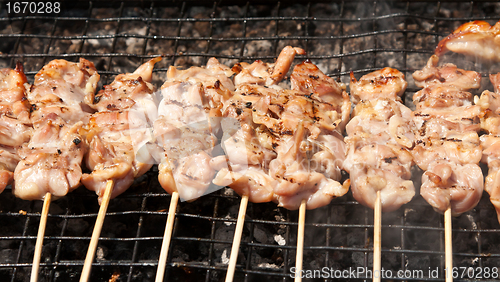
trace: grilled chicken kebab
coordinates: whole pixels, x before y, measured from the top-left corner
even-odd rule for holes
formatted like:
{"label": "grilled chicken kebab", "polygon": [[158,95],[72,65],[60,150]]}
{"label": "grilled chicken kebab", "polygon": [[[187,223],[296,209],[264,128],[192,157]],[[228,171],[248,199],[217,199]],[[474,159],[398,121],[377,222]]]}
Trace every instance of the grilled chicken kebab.
{"label": "grilled chicken kebab", "polygon": [[472,94],[466,90],[479,88],[481,76],[477,72],[458,69],[454,64],[448,64],[438,67],[439,58],[434,54],[423,69],[412,74],[416,84],[423,89],[414,94],[413,101],[416,106],[415,117],[415,123],[417,127],[416,144],[412,151],[414,160],[421,169],[425,171],[422,178],[421,194],[426,201],[437,210],[443,212],[450,206],[452,214],[456,216],[471,209],[476,206],[480,199],[483,191],[483,174],[478,164],[482,156],[482,150],[478,133],[480,128],[479,119],[481,112],[480,107],[472,104]]}
{"label": "grilled chicken kebab", "polygon": [[481,128],[488,133],[480,137],[481,144],[483,148],[482,162],[486,163],[488,166],[488,174],[485,183],[485,190],[490,194],[490,200],[496,209],[498,218],[500,222],[500,137],[500,74],[493,75],[490,75],[490,79],[496,91],[492,92],[487,90],[482,93],[480,98],[475,101],[480,106],[483,111],[483,115],[481,119]]}
{"label": "grilled chicken kebab", "polygon": [[34,131],[31,140],[23,145],[18,151],[21,160],[15,169],[14,178],[13,192],[17,197],[28,200],[40,200],[49,192],[56,197],[62,197],[79,186],[82,174],[81,163],[87,148],[80,131],[84,124],[88,122],[92,111],[91,107],[99,76],[93,64],[85,59],[81,59],[77,64],[63,60],[53,60],[46,65],[36,74],[34,83],[26,94],[32,107],[31,120]]}
{"label": "grilled chicken kebab", "polygon": [[306,200],[307,208],[311,209],[326,205],[335,197],[342,196],[349,189],[338,182],[341,177],[340,168],[345,156],[345,147],[341,133],[349,117],[350,103],[347,93],[331,78],[322,73],[315,65],[307,61],[296,66],[291,75],[291,90],[279,84],[288,72],[296,53],[303,54],[304,50],[285,46],[274,65],[256,61],[252,64],[240,63],[232,68],[237,74],[234,78],[236,89],[233,96],[224,102],[222,113],[223,147],[226,155],[212,159],[212,166],[219,171],[213,182],[218,185],[230,187],[241,195],[248,195],[250,201],[259,203],[273,201],[288,209],[298,209],[302,200]]}
{"label": "grilled chicken kebab", "polygon": [[500,22],[498,22],[493,26],[484,21],[473,21],[462,25],[451,34],[440,41],[435,51],[436,55],[440,56],[449,51],[464,54],[475,58],[479,58],[486,61],[500,61]]}
{"label": "grilled chicken kebab", "polygon": [[153,157],[146,151],[140,150],[143,145],[152,140],[149,130],[156,118],[157,106],[152,95],[155,91],[155,87],[151,84],[154,65],[161,60],[161,56],[150,60],[139,67],[134,73],[119,74],[110,85],[106,85],[94,98],[94,102],[91,106],[98,111],[91,116],[86,133],[86,139],[89,145],[89,152],[85,156],[86,166],[93,172],[82,175],[82,182],[88,189],[96,192],[101,202],[105,189],[108,180],[114,180],[114,185],[111,198],[116,197],[130,187],[134,179],[142,175],[150,169],[154,162]]}
{"label": "grilled chicken kebab", "polygon": [[210,166],[213,149],[217,142],[220,112],[222,101],[229,98],[234,90],[234,86],[230,77],[234,74],[228,67],[219,63],[215,58],[211,58],[205,67],[194,67],[184,70],[180,70],[173,66],[168,69],[166,81],[161,88],[162,99],[158,108],[158,118],[154,123],[154,135],[160,148],[160,155],[156,157],[159,162],[159,181],[162,187],[169,193],[178,192],[181,199],[186,200],[194,200],[207,193],[216,171]]}
{"label": "grilled chicken kebab", "polygon": [[16,151],[25,143],[29,141],[32,131],[30,120],[30,107],[26,97],[26,92],[25,85],[27,81],[23,71],[22,65],[18,63],[15,69],[0,69],[0,193],[4,190],[7,185],[11,183],[14,177],[14,171],[20,159]]}
{"label": "grilled chicken kebab", "polygon": [[407,84],[402,73],[395,69],[385,68],[363,76],[358,82],[352,73],[350,87],[353,100],[357,104],[352,114],[352,120],[346,125],[347,136],[345,140],[347,145],[347,157],[343,168],[350,173],[351,188],[354,198],[360,203],[373,209],[376,201],[377,191],[380,191],[382,211],[393,211],[411,200],[415,194],[415,190],[411,177],[411,168],[413,164],[413,159],[410,151],[414,144],[415,139],[414,134],[415,127],[412,118],[412,111],[402,104],[400,97],[405,91]]}

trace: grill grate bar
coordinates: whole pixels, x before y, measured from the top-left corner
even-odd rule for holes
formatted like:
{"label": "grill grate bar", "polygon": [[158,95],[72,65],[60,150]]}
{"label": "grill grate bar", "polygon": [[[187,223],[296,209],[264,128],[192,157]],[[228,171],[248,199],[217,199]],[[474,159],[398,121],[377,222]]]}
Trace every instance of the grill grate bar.
{"label": "grill grate bar", "polygon": [[[248,271],[252,270],[251,260],[252,258],[252,247],[250,244],[246,244],[247,252],[245,270]],[[248,222],[250,232],[249,237],[249,243],[253,243],[254,234],[255,230],[255,224],[251,222],[249,224]],[[247,208],[248,210],[248,215],[252,218],[254,217],[253,206],[252,204],[249,204]],[[244,279],[245,282],[248,282],[248,278],[249,278],[247,274],[245,274]],[[240,244],[243,245],[243,244],[244,243]]]}
{"label": "grill grate bar", "polygon": [[[25,240],[21,240],[19,246],[18,253],[16,259],[16,264],[19,264],[24,246],[26,241]],[[31,216],[27,216],[26,219],[24,226],[23,233],[22,231],[22,236],[25,237],[28,231],[28,228]],[[16,277],[17,271],[17,267],[14,267],[12,270],[12,277],[11,282],[14,282]],[[29,211],[31,211],[35,202],[32,202],[29,207]]]}
{"label": "grill grate bar", "polygon": [[[93,3],[91,0],[89,3],[88,12],[88,16],[85,20],[85,23],[82,35],[82,37],[86,37],[89,25],[91,14],[92,16]],[[81,53],[83,49],[85,42],[86,39],[82,39],[81,42],[76,51],[76,53]]]}
{"label": "grill grate bar", "polygon": [[[49,278],[50,277],[49,281],[56,281],[55,275],[58,265],[60,261],[59,260],[61,253],[62,246],[63,240],[58,240],[56,251],[54,258],[54,265],[50,272]],[[66,229],[68,225],[68,218],[63,219],[63,225],[60,234],[61,238],[66,230]],[[68,207],[66,210],[66,215],[69,214],[70,210]]]}
{"label": "grill grate bar", "polygon": [[[241,42],[240,52],[239,56],[239,60],[242,61],[246,58],[244,56],[245,46],[247,41],[246,39],[242,39]],[[242,29],[243,31],[242,38],[246,38],[247,36],[247,20],[243,20],[242,23],[243,23],[243,27]],[[250,2],[247,1],[244,10],[244,18],[247,18]]]}
{"label": "grill grate bar", "polygon": [[[137,258],[138,250],[139,245],[141,241],[136,239],[140,238],[142,227],[144,220],[144,216],[141,215],[138,222],[136,236],[134,241],[135,241],[133,249],[132,256],[130,263],[129,271],[128,273],[127,282],[130,282],[132,278],[133,271],[133,267],[132,263],[136,262]],[[141,210],[145,210],[146,207],[147,197],[144,197],[142,201],[141,208]]]}
{"label": "grill grate bar", "polygon": [[[117,20],[117,26],[115,30],[115,36],[113,36],[112,46],[111,51],[111,53],[115,53],[118,35],[120,30],[121,25],[123,21],[121,18],[123,13],[124,5],[124,1],[120,3],[119,13],[119,17]],[[114,57],[113,56],[109,56],[109,58],[106,69],[109,71],[112,69],[112,61]],[[104,80],[105,84],[109,84],[111,80],[108,75]]]}
{"label": "grill grate bar", "polygon": [[[209,22],[244,21],[254,22],[269,21],[305,21],[309,18],[303,16],[299,17],[280,16],[258,17],[235,17],[213,18],[171,18],[137,17],[108,17],[104,19],[83,17],[43,16],[10,17],[6,18],[0,18],[0,22],[7,21],[34,20],[54,20],[56,17],[58,20],[71,21],[83,21],[88,19],[89,21],[98,23],[113,22],[117,21],[138,22],[150,21],[153,22]],[[404,13],[392,13],[386,15],[350,18],[328,17],[315,17],[311,18],[316,22],[327,22],[332,20],[343,21],[347,23],[358,22],[370,22],[374,20],[382,20],[394,18],[406,18],[427,20],[450,21],[494,20],[498,20],[498,17],[494,16],[490,16],[444,17],[439,17],[416,15]],[[94,2],[96,6],[99,5],[99,2]]]}
{"label": "grill grate bar", "polygon": [[41,66],[40,68],[44,66],[46,63],[47,57],[46,55],[49,54],[50,49],[52,44],[53,44],[54,39],[53,39],[57,26],[58,20],[59,19],[55,18],[51,29],[49,39],[50,37],[48,44],[46,45],[45,46],[43,53],[45,56],[43,57]]}
{"label": "grill grate bar", "polygon": [[[174,49],[171,64],[173,66],[175,66],[175,60],[177,57],[176,55],[177,53],[179,41],[179,38],[183,38],[179,35],[181,34],[181,29],[183,21],[179,21],[178,24],[176,36],[177,34],[177,36],[176,40],[175,38]],[[180,14],[180,18],[184,18],[186,15],[186,2],[183,2],[182,5]]]}
{"label": "grill grate bar", "polygon": [[[295,258],[294,254],[290,255],[289,250],[291,248],[283,248],[283,246],[281,246],[284,250],[284,257],[283,259],[284,263],[283,274],[287,274],[290,268],[289,256],[290,257]],[[288,224],[286,227],[286,232],[285,234],[286,238],[286,242],[292,242],[290,241],[291,235],[290,227]],[[290,220],[290,211],[286,210],[285,212],[286,214],[285,218],[287,222],[288,221]],[[283,281],[288,281],[288,277],[289,279],[290,277],[285,275],[283,278]],[[292,248],[296,249],[296,245],[292,247]],[[293,264],[294,266],[295,262],[294,260]]]}
{"label": "grill grate bar", "polygon": [[[21,38],[23,38],[24,37],[20,36],[18,38],[17,36],[16,42],[13,49],[13,53],[16,54],[18,51],[20,44]],[[28,20],[24,19],[23,22],[21,29],[21,34],[24,34],[27,23],[27,21]],[[14,59],[14,58],[12,58],[10,63],[10,67],[15,69],[16,63]],[[13,29],[12,32],[13,33],[14,33]]]}
{"label": "grill grate bar", "polygon": [[[214,262],[213,258],[214,256],[215,231],[216,223],[215,221],[212,221],[211,225],[210,242],[210,247],[208,255],[209,266],[213,266]],[[219,204],[219,201],[218,197],[215,201],[213,212],[213,217],[217,217],[217,213]],[[206,273],[205,280],[207,282],[209,281],[210,277],[210,273],[211,269],[209,268]]]}

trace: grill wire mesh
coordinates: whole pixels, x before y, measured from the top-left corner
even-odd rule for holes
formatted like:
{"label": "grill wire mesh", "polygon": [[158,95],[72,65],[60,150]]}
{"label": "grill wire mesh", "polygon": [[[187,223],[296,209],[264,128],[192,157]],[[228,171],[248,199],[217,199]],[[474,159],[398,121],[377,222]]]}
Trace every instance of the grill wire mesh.
{"label": "grill wire mesh", "polygon": [[[303,47],[308,53],[295,61],[310,59],[329,75],[347,84],[351,69],[357,78],[370,71],[389,66],[404,72],[409,83],[406,104],[411,107],[411,95],[417,91],[410,74],[423,66],[440,39],[466,21],[485,20],[493,23],[499,20],[500,5],[494,2],[338,1],[327,3],[261,1],[258,5],[247,2],[197,2],[187,1],[149,2],[117,1],[75,2],[63,3],[60,15],[18,16],[6,13],[6,2],[0,11],[0,67],[14,67],[17,61],[22,62],[30,82],[41,67],[55,57],[74,61],[82,56],[94,62],[101,75],[101,84],[107,84],[119,73],[130,72],[147,59],[161,54],[165,57],[155,70],[155,86],[160,86],[170,65],[185,67],[204,64],[212,56],[229,66],[238,61],[273,60],[285,45]],[[133,187],[110,203],[92,270],[91,281],[154,281],[170,197],[157,183],[157,169],[153,169],[136,181]],[[240,198],[229,189],[223,189],[191,203],[180,203],[174,225],[173,238],[165,277],[166,281],[224,281]],[[304,270],[317,270],[323,267],[342,270],[359,267],[372,268],[373,211],[358,204],[349,193],[325,207],[307,212],[304,257]],[[393,278],[394,281],[444,281],[444,241],[443,218],[418,195],[411,202],[394,212],[382,214],[382,267],[389,270],[423,270],[424,278]],[[297,212],[278,208],[273,203],[257,204],[249,203],[236,272],[234,281],[291,281],[290,272],[295,263]],[[78,281],[99,206],[95,194],[81,188],[51,204],[42,254],[40,281]],[[8,188],[0,197],[0,281],[28,281],[42,205],[41,201],[25,201],[15,198]],[[498,267],[500,263],[500,229],[494,209],[485,193],[478,207],[453,220],[454,265],[458,267]],[[457,55],[448,55],[442,60],[483,73],[483,89],[492,88],[487,79],[488,73],[496,73],[500,68],[494,65],[481,65]],[[429,271],[439,268],[439,278],[429,277]],[[422,171],[415,169],[416,188]],[[361,277],[343,281],[364,281]],[[466,277],[455,281],[475,281]],[[495,281],[484,277],[481,281]]]}

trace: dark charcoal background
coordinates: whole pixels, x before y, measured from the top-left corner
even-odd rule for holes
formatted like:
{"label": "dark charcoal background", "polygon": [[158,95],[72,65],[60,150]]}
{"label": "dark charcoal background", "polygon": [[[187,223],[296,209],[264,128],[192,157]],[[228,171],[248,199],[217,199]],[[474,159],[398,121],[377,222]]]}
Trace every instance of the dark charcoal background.
{"label": "dark charcoal background", "polygon": [[[16,61],[22,62],[30,81],[39,69],[50,60],[60,57],[75,62],[82,56],[95,63],[101,75],[101,84],[107,84],[119,73],[132,71],[148,58],[160,55],[165,56],[155,70],[155,86],[160,87],[170,65],[185,67],[203,65],[213,55],[229,66],[239,61],[263,60],[272,62],[285,45],[303,47],[308,55],[296,58],[296,63],[309,58],[330,76],[348,84],[350,70],[358,77],[373,70],[388,66],[404,72],[409,83],[405,103],[412,108],[411,98],[416,89],[411,76],[412,72],[423,67],[439,40],[463,23],[478,19],[486,20],[492,24],[499,20],[500,4],[495,2],[337,1],[318,3],[270,0],[253,4],[235,1],[204,2],[192,1],[134,1],[64,2],[59,15],[8,15],[3,2],[0,11],[0,67],[14,67]],[[90,281],[154,281],[170,198],[157,183],[157,170],[154,168],[123,195],[110,202]],[[179,203],[165,280],[170,281],[224,281],[240,199],[229,189],[224,189],[191,203]],[[311,270],[327,267],[343,270],[353,267],[372,267],[373,211],[358,204],[349,193],[325,207],[307,212],[304,260],[304,269]],[[289,270],[295,263],[297,212],[278,208],[273,203],[254,204],[249,203],[235,281],[292,281]],[[419,195],[395,212],[383,214],[382,241],[382,266],[395,274],[397,270],[422,270],[427,279],[429,269],[439,268],[441,277],[430,281],[443,281],[444,255],[443,217],[434,211]],[[40,281],[78,281],[99,206],[93,193],[81,188],[51,204],[43,250]],[[0,197],[0,281],[28,281],[42,204],[16,199],[8,188]],[[500,226],[486,192],[479,206],[453,220],[454,265],[460,267],[500,267]],[[452,62],[463,68],[481,72],[484,78],[482,90],[492,88],[486,75],[500,71],[499,64],[483,65],[461,55],[445,55],[442,61]],[[414,179],[418,188],[421,171],[415,168]],[[478,279],[457,279],[454,281],[474,281]]]}

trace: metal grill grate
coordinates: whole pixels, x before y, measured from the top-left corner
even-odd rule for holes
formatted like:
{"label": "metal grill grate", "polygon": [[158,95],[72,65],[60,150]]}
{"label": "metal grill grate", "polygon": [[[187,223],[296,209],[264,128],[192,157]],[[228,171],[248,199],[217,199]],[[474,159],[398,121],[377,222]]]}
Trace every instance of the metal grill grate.
{"label": "metal grill grate", "polygon": [[[7,14],[4,2],[0,11],[0,67],[13,67],[16,61],[22,61],[29,79],[50,59],[59,58],[75,61],[82,56],[96,63],[104,85],[109,83],[116,74],[133,71],[140,63],[161,53],[165,58],[155,69],[155,85],[160,86],[169,65],[186,67],[203,64],[213,55],[229,66],[238,61],[273,60],[285,45],[303,47],[309,53],[295,60],[310,59],[329,75],[347,84],[350,70],[357,76],[389,65],[404,72],[409,82],[407,105],[411,107],[411,96],[416,89],[411,77],[413,71],[422,67],[441,37],[467,21],[480,19],[495,22],[499,20],[500,5],[494,2],[340,1],[325,3],[267,1],[257,4],[246,2],[208,2],[204,5],[189,1],[167,3],[154,1],[76,2],[63,4],[59,15],[17,17]],[[92,272],[91,281],[105,281],[115,275],[116,281],[153,281],[156,269],[170,198],[157,183],[157,171],[153,169],[135,183],[130,190],[110,203]],[[204,197],[192,203],[181,203],[178,209],[165,279],[169,281],[222,281],[225,274],[240,199],[229,188]],[[311,270],[327,267],[342,270],[359,267],[371,268],[373,211],[356,203],[350,193],[325,207],[307,212],[304,258],[304,269]],[[382,267],[391,270],[422,270],[426,278],[392,279],[400,281],[443,281],[444,253],[443,217],[437,213],[419,196],[395,212],[383,214],[382,239]],[[235,281],[291,281],[290,272],[295,263],[297,212],[285,210],[269,204],[249,204],[236,273]],[[42,257],[40,281],[78,281],[98,209],[96,196],[82,187],[51,205]],[[24,201],[14,198],[8,189],[0,197],[0,281],[28,281],[42,203]],[[453,220],[454,265],[461,267],[498,267],[500,263],[500,230],[494,210],[486,195],[475,209]],[[464,68],[480,71],[485,77],[500,70],[498,66],[485,66],[451,55],[445,58]],[[439,267],[439,278],[431,278],[428,271]],[[360,281],[365,279],[353,278],[343,280]],[[475,279],[456,279],[456,281],[471,281]],[[415,169],[416,180],[421,172]]]}

